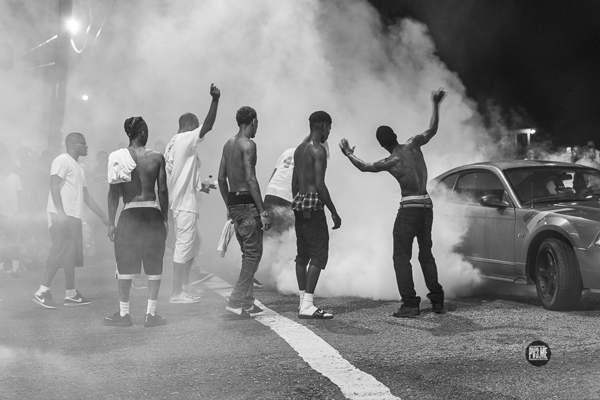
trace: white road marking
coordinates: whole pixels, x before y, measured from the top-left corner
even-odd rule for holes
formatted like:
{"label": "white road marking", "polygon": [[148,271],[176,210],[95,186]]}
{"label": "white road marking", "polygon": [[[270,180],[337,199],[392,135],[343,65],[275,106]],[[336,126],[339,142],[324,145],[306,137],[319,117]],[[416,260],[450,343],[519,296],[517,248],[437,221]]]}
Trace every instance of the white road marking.
{"label": "white road marking", "polygon": [[[256,304],[265,310],[253,319],[270,328],[290,345],[300,356],[306,362],[315,370],[329,379],[338,386],[346,398],[354,400],[362,400],[366,399],[383,400],[400,399],[390,393],[390,389],[370,375],[356,368],[341,356],[339,352],[305,326],[280,315],[256,300]],[[214,276],[209,280],[202,283],[225,298],[230,296],[233,287],[218,277]]]}

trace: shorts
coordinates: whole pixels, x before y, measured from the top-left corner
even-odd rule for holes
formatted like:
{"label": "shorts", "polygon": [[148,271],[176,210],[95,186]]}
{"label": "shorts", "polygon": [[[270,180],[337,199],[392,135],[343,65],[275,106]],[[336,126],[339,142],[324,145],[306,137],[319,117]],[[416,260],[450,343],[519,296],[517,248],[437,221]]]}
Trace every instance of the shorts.
{"label": "shorts", "polygon": [[295,219],[295,228],[297,240],[297,255],[295,260],[296,264],[304,265],[305,266],[309,264],[318,268],[324,270],[328,260],[328,256],[329,236],[326,218],[324,211],[294,211]]}
{"label": "shorts", "polygon": [[132,208],[123,210],[120,215],[115,235],[114,249],[117,263],[117,271],[121,279],[132,279],[128,275],[141,274],[142,263],[147,276],[161,276],[163,268],[163,259],[165,250],[166,232],[161,211],[152,207]]}
{"label": "shorts", "polygon": [[198,217],[196,213],[180,210],[174,210],[173,215],[175,239],[175,246],[173,258],[173,262],[182,264],[198,256],[200,250],[201,238],[199,230],[197,225]]}
{"label": "shorts", "polygon": [[64,222],[54,221],[49,228],[49,233],[52,243],[47,260],[47,267],[56,266],[60,268],[67,266],[70,267],[82,267],[84,262],[83,249],[83,244],[82,221],[78,218],[68,216]]}

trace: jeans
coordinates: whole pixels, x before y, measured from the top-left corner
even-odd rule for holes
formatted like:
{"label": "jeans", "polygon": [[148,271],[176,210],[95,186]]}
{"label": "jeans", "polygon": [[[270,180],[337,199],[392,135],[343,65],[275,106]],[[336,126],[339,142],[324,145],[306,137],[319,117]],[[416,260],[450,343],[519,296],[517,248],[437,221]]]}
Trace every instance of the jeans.
{"label": "jeans", "polygon": [[408,307],[419,307],[421,298],[415,293],[411,262],[413,240],[416,236],[419,247],[419,253],[418,257],[427,287],[430,293],[426,296],[434,303],[442,303],[444,299],[444,292],[438,281],[437,268],[435,260],[431,251],[432,245],[431,235],[433,219],[433,210],[429,208],[400,208],[396,218],[393,230],[393,238],[394,242],[393,255],[394,266],[398,288],[404,305]]}
{"label": "jeans", "polygon": [[243,204],[228,207],[229,214],[233,221],[237,238],[241,248],[242,254],[242,264],[240,274],[229,300],[229,306],[235,308],[242,308],[247,309],[252,307],[255,299],[253,293],[254,276],[258,268],[263,252],[263,236],[262,225],[258,211],[254,204]]}

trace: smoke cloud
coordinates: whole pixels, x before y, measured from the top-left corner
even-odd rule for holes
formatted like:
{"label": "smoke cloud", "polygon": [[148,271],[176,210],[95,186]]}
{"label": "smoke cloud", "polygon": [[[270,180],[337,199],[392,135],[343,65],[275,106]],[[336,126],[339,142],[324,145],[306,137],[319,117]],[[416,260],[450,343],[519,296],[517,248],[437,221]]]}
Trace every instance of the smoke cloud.
{"label": "smoke cloud", "polygon": [[[72,58],[64,132],[79,131],[85,134],[90,148],[88,157],[80,160],[92,164],[97,150],[112,151],[126,140],[122,121],[134,115],[142,115],[149,125],[149,148],[158,140],[166,142],[177,132],[177,121],[182,112],[195,112],[202,122],[210,104],[209,87],[212,82],[223,92],[215,127],[201,144],[202,174],[216,176],[223,143],[237,132],[235,110],[247,104],[257,109],[260,126],[257,137],[258,153],[257,173],[263,194],[278,156],[288,148],[297,146],[308,133],[308,115],[321,108],[333,116],[333,128],[329,139],[331,151],[326,181],[343,223],[341,229],[330,232],[330,260],[317,288],[317,295],[353,295],[379,299],[399,299],[392,263],[392,229],[400,198],[399,186],[389,174],[368,174],[357,171],[336,148],[340,138],[347,138],[360,158],[371,162],[388,156],[374,138],[378,125],[391,125],[401,143],[428,127],[431,114],[431,91],[443,86],[449,94],[441,105],[439,134],[423,149],[431,178],[452,167],[493,157],[497,151],[497,141],[493,140],[459,78],[441,62],[425,24],[405,19],[390,27],[383,27],[376,11],[364,0],[327,1],[307,0],[288,1],[266,0],[245,1],[219,0],[165,2],[138,0],[114,3],[95,45]],[[442,202],[435,199],[434,246],[441,282],[450,296],[464,294],[479,279],[471,267],[451,252],[465,230],[460,223],[443,217]],[[0,108],[16,117],[2,120],[0,140],[6,140],[8,133],[33,131],[26,113],[43,114],[39,97],[43,91],[43,82],[17,70],[1,74],[2,84],[8,86],[12,101],[3,99]],[[225,218],[225,208],[217,190],[203,196],[200,215],[204,254],[201,259],[208,269],[236,269],[240,265],[238,248],[234,244],[224,259],[217,257],[216,247]],[[295,236],[291,231],[276,241],[267,241],[258,276],[287,294],[298,291],[294,274]],[[427,293],[415,256],[414,274],[418,293],[422,296]],[[91,2],[100,21],[110,9],[102,2]],[[38,135],[38,148],[43,148],[44,133]],[[81,98],[84,93],[90,97],[85,103]]]}

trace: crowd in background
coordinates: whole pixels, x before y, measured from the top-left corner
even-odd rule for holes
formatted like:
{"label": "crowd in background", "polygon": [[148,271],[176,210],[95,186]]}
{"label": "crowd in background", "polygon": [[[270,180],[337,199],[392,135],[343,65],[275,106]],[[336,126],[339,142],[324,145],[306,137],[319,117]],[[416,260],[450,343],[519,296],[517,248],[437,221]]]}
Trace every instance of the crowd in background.
{"label": "crowd in background", "polygon": [[[40,270],[47,257],[51,243],[48,234],[48,220],[46,211],[49,189],[50,166],[53,158],[48,150],[38,153],[25,146],[19,146],[12,152],[5,143],[0,141],[0,271],[18,278],[25,270]],[[82,162],[88,189],[93,198],[98,199],[98,204],[107,214],[107,204],[105,200],[109,187],[107,177],[108,151],[100,150]],[[86,210],[87,214],[84,220],[84,250],[86,256],[101,259],[113,257],[113,244],[107,236],[106,228],[101,221],[91,216],[91,211]],[[154,146],[157,151],[163,152],[165,144],[161,141],[157,141]],[[17,255],[13,249],[15,241],[18,245]],[[12,202],[16,203],[16,212],[12,211]]]}

